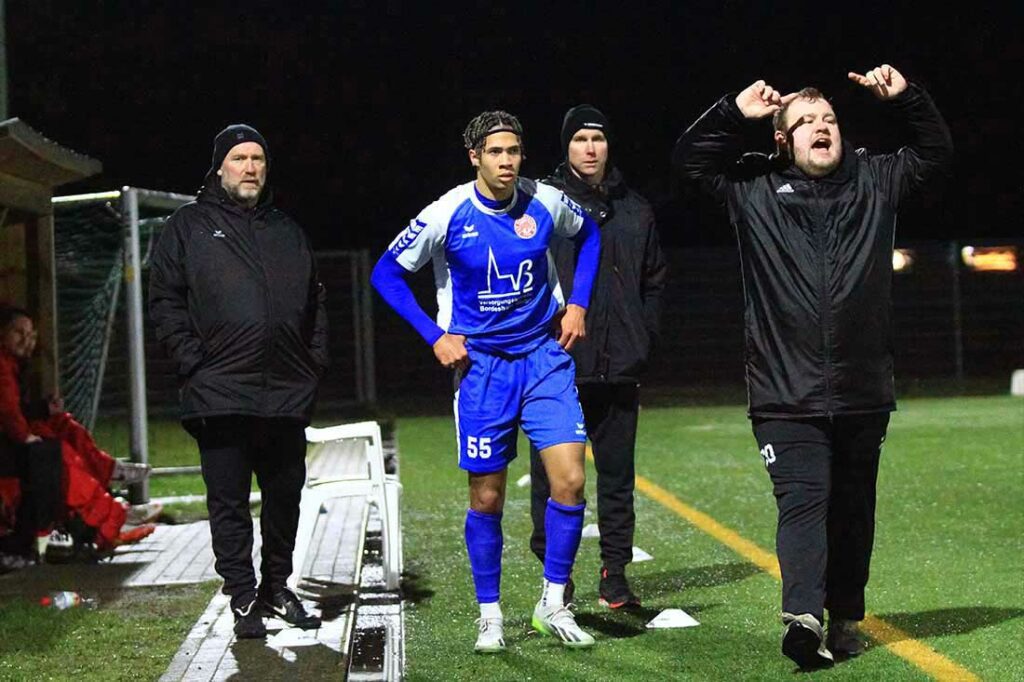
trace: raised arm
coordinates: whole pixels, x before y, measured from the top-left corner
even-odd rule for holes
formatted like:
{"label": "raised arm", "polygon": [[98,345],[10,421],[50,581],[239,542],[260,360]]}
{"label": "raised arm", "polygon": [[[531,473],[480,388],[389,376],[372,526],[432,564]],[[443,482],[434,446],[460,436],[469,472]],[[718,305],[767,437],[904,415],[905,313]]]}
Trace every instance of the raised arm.
{"label": "raised arm", "polygon": [[680,136],[674,149],[672,158],[675,171],[688,179],[701,181],[712,193],[722,199],[728,179],[741,179],[751,171],[758,172],[757,164],[744,159],[742,150],[744,128],[747,123],[769,117],[795,94],[783,96],[763,80],[758,80],[736,95],[726,95],[710,108]]}
{"label": "raised arm", "polygon": [[931,98],[923,88],[907,80],[898,70],[886,63],[863,74],[852,72],[848,74],[850,80],[870,91],[874,96],[888,105],[905,125],[910,137],[908,144],[893,154],[876,155],[868,159],[882,186],[896,205],[911,192],[935,178],[948,174],[952,166],[953,146],[949,129]]}

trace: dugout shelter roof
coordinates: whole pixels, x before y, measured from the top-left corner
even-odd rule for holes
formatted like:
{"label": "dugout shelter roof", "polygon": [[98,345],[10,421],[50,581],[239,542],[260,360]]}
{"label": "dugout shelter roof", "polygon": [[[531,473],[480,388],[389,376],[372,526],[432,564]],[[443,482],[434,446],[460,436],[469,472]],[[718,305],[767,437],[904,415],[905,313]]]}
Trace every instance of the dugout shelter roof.
{"label": "dugout shelter roof", "polygon": [[12,118],[0,123],[0,185],[3,189],[0,201],[3,205],[44,215],[51,213],[50,198],[54,187],[93,176],[101,172],[102,164],[97,160],[64,147],[49,139],[18,118]]}

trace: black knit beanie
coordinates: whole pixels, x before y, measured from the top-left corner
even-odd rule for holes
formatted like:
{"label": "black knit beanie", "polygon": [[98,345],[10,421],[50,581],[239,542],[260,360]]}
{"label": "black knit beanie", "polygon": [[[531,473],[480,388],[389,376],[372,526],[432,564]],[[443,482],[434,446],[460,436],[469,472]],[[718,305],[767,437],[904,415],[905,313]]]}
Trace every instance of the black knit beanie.
{"label": "black knit beanie", "polygon": [[588,129],[601,130],[610,143],[612,137],[610,123],[603,113],[592,105],[582,104],[568,110],[564,118],[561,130],[561,139],[563,155],[567,153],[568,146],[576,132],[582,129]]}
{"label": "black knit beanie", "polygon": [[255,128],[245,124],[232,124],[217,134],[214,140],[214,146],[211,169],[215,171],[220,168],[227,154],[234,146],[246,142],[254,142],[262,146],[268,167],[270,159],[269,148],[265,139]]}

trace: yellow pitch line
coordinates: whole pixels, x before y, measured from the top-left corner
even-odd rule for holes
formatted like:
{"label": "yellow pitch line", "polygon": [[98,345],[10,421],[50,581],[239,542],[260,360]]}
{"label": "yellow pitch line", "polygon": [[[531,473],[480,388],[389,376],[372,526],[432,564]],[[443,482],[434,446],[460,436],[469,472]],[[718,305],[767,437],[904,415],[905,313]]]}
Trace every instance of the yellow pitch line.
{"label": "yellow pitch line", "polygon": [[[695,509],[684,503],[673,494],[640,475],[636,475],[636,487],[647,496],[661,504],[777,579],[781,580],[781,574],[776,556],[766,551],[708,515]],[[868,614],[862,623],[862,631],[891,651],[941,682],[981,682],[979,677],[898,628],[875,616]],[[592,448],[588,446],[586,452],[588,459],[593,459]]]}

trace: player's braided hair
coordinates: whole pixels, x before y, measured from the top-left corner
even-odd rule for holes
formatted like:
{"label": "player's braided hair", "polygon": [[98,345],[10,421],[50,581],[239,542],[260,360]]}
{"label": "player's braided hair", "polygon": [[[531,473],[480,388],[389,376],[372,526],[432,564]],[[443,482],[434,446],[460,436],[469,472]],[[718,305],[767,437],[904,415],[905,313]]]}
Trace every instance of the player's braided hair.
{"label": "player's braided hair", "polygon": [[803,87],[797,94],[795,98],[775,112],[773,116],[773,125],[776,131],[787,132],[785,125],[786,116],[789,106],[794,102],[798,100],[805,100],[813,102],[819,100],[827,100],[823,93],[815,87]]}
{"label": "player's braided hair", "polygon": [[466,149],[474,149],[481,152],[483,142],[489,134],[496,132],[511,132],[522,138],[522,125],[514,115],[502,110],[486,111],[473,118],[466,127],[463,136]]}

